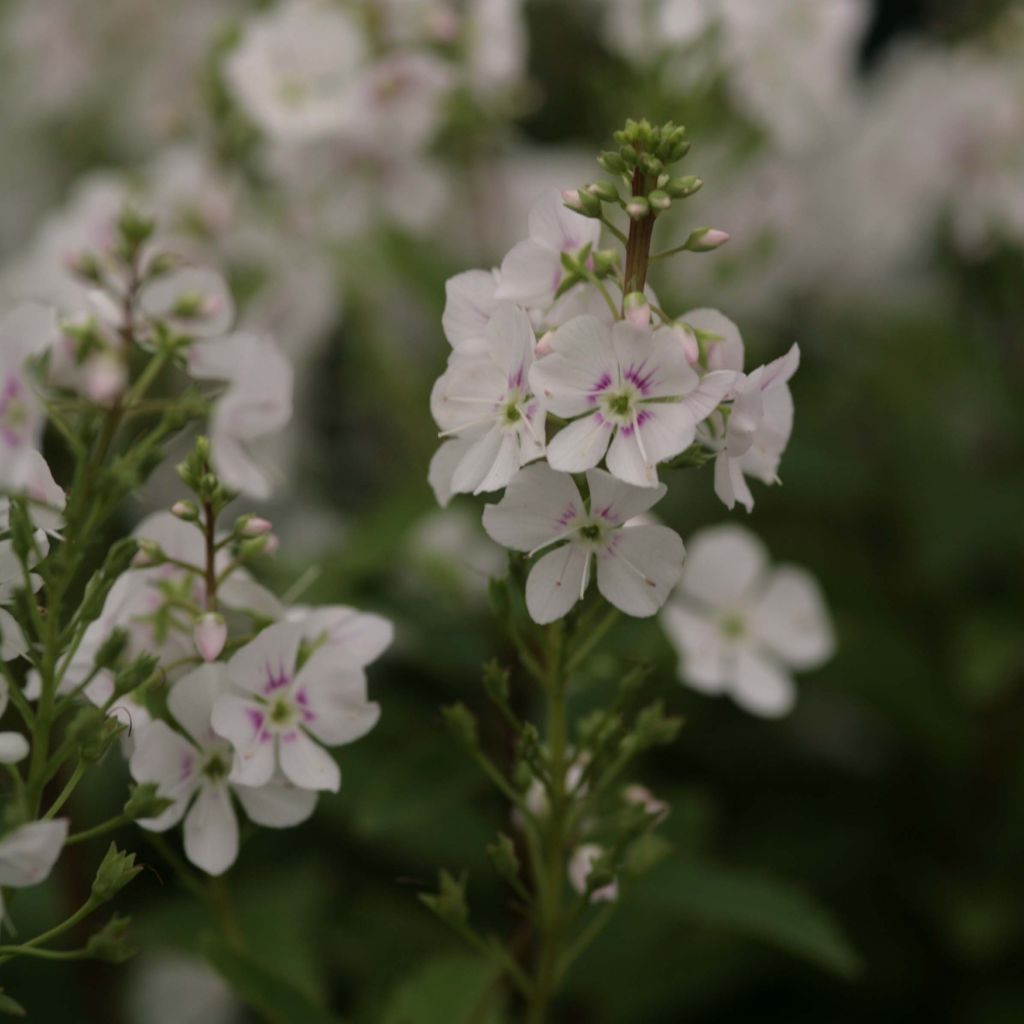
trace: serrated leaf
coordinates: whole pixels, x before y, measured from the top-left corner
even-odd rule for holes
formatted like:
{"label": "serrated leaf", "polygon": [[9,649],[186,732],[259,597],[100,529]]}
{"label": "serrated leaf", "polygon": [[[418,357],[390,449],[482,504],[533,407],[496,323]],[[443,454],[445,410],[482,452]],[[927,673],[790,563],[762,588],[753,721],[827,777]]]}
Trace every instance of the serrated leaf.
{"label": "serrated leaf", "polygon": [[654,892],[663,909],[711,928],[721,929],[762,940],[841,976],[851,978],[861,969],[860,958],[833,917],[810,896],[790,883],[758,874],[688,858],[674,860],[657,873]]}
{"label": "serrated leaf", "polygon": [[275,1024],[339,1024],[339,1019],[269,965],[230,946],[225,940],[215,935],[206,935],[201,940],[200,945],[203,955],[240,998]]}

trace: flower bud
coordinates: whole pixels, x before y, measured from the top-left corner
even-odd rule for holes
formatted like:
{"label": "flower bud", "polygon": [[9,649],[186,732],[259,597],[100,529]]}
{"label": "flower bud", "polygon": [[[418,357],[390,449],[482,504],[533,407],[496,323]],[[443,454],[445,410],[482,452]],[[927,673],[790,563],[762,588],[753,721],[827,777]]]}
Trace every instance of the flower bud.
{"label": "flower bud", "polygon": [[650,205],[645,197],[639,196],[634,196],[626,203],[626,211],[630,218],[634,220],[640,220],[650,215],[651,212]]}
{"label": "flower bud", "polygon": [[662,212],[666,211],[671,207],[672,201],[669,195],[662,190],[657,189],[650,192],[648,196],[648,200],[652,208],[658,212]]}
{"label": "flower bud", "polygon": [[268,520],[262,517],[256,516],[248,516],[246,517],[241,517],[239,523],[236,523],[236,528],[242,536],[251,538],[263,536],[272,530],[272,523]]}
{"label": "flower bud", "polygon": [[700,346],[697,338],[693,331],[684,325],[676,324],[673,328],[677,333],[686,358],[688,362],[691,366],[695,366],[699,363],[700,357]]}
{"label": "flower bud", "polygon": [[112,842],[98,870],[92,885],[91,900],[95,906],[104,903],[111,899],[140,873],[142,868],[136,865],[134,853],[120,852]]}
{"label": "flower bud", "polygon": [[187,522],[193,522],[197,520],[199,515],[197,507],[192,501],[180,500],[173,504],[170,511],[177,518]]}
{"label": "flower bud", "polygon": [[138,550],[132,560],[132,566],[136,568],[146,568],[161,565],[166,561],[166,556],[158,543],[148,538],[139,538],[138,543]]}
{"label": "flower bud", "polygon": [[644,328],[649,326],[651,313],[650,306],[642,292],[632,292],[624,297],[623,306],[626,320],[635,326]]}
{"label": "flower bud", "polygon": [[224,649],[227,637],[227,627],[223,616],[217,613],[210,612],[201,616],[196,622],[193,632],[193,638],[197,651],[205,662],[211,662],[216,660]]}
{"label": "flower bud", "polygon": [[698,191],[703,186],[703,180],[697,176],[691,175],[686,177],[671,178],[662,186],[667,194],[673,198],[681,199],[689,197]]}
{"label": "flower bud", "polygon": [[551,354],[553,350],[550,342],[550,338],[553,332],[548,330],[537,342],[534,349],[534,354],[537,359]]}
{"label": "flower bud", "polygon": [[691,232],[683,246],[686,250],[694,252],[707,252],[715,250],[728,242],[731,236],[726,232],[718,229],[708,228],[702,228]]}
{"label": "flower bud", "polygon": [[617,203],[620,199],[617,187],[609,181],[600,181],[587,185],[585,191],[604,202],[608,202]]}
{"label": "flower bud", "polygon": [[565,206],[574,211],[581,213],[582,209],[579,190],[575,189],[562,190],[562,199]]}

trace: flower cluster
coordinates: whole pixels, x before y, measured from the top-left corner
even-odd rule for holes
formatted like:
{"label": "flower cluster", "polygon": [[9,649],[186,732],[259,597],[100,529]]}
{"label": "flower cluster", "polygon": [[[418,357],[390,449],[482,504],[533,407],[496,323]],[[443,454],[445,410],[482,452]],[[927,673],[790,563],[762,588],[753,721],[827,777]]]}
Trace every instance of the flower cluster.
{"label": "flower cluster", "polygon": [[[715,491],[727,506],[753,506],[747,475],[772,484],[792,427],[792,402],[787,383],[800,361],[798,347],[769,364],[744,373],[744,346],[736,326],[715,310],[699,309],[673,319],[661,310],[644,279],[654,218],[701,187],[699,178],[672,178],[667,170],[688,148],[682,129],[641,124],[620,133],[621,151],[606,154],[601,161],[631,186],[627,197],[607,182],[583,190],[542,196],[530,213],[530,237],[515,246],[496,270],[464,272],[448,282],[444,327],[453,352],[431,395],[432,412],[445,440],[431,464],[430,480],[442,505],[455,493],[505,492],[500,502],[485,509],[484,528],[502,546],[539,557],[530,574],[525,597],[533,619],[541,624],[563,617],[585,594],[593,566],[599,591],[612,605],[633,616],[653,616],[680,579],[684,546],[672,529],[639,520],[667,493],[658,469],[677,461],[715,460]],[[601,249],[602,224],[626,238],[603,214],[606,202],[624,211],[631,226],[624,270],[614,249]],[[692,252],[711,251],[728,239],[721,231],[694,230],[683,247]]]}
{"label": "flower cluster", "polygon": [[[159,831],[184,820],[184,852],[209,875],[224,872],[238,857],[239,833],[235,801],[256,824],[282,829],[309,818],[321,791],[338,791],[341,772],[326,748],[353,742],[374,727],[380,712],[369,696],[365,668],[391,644],[392,627],[385,619],[344,606],[290,608],[259,583],[250,566],[278,550],[270,521],[248,512],[225,518],[236,498],[267,499],[278,476],[259,448],[288,422],[292,406],[292,367],[270,336],[234,329],[234,302],[224,279],[168,247],[153,221],[125,205],[102,233],[65,252],[64,266],[48,278],[51,304],[22,303],[0,319],[0,760],[9,769],[0,834],[0,890],[31,885],[45,879],[63,847],[131,822]],[[119,743],[136,784],[115,819],[70,834],[74,811],[57,818],[81,777]],[[165,461],[167,444],[195,423],[207,426],[176,471],[191,495],[142,520],[130,538],[110,537],[113,514]],[[88,912],[108,899],[139,870],[115,850],[100,868]],[[103,933],[82,954],[121,958],[125,950],[118,935]],[[63,771],[68,784],[50,804],[48,782]],[[60,450],[60,484],[43,453]],[[96,566],[100,542],[110,546]]]}

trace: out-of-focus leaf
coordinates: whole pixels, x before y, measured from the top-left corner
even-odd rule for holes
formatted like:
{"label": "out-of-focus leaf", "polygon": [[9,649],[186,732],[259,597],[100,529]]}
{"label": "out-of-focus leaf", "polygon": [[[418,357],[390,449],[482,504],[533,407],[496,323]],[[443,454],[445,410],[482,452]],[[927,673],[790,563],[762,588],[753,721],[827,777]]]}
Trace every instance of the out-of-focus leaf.
{"label": "out-of-focus leaf", "polygon": [[339,1018],[312,1001],[309,996],[279,974],[273,967],[233,948],[217,935],[208,934],[201,939],[201,952],[242,1000],[276,1024],[339,1024]]}
{"label": "out-of-focus leaf", "polygon": [[451,954],[434,959],[410,975],[394,992],[381,1019],[381,1024],[499,1024],[506,1019],[501,1004],[501,991],[496,988],[499,979],[494,967],[478,957],[461,954]]}
{"label": "out-of-focus leaf", "polygon": [[18,1017],[26,1017],[26,1010],[16,1001],[0,989],[0,1014]]}
{"label": "out-of-focus leaf", "polygon": [[844,977],[853,977],[860,969],[860,958],[830,914],[805,893],[790,883],[748,872],[687,858],[674,860],[651,878],[656,886],[646,889],[646,896],[658,899],[663,914],[667,909],[681,918],[765,941]]}

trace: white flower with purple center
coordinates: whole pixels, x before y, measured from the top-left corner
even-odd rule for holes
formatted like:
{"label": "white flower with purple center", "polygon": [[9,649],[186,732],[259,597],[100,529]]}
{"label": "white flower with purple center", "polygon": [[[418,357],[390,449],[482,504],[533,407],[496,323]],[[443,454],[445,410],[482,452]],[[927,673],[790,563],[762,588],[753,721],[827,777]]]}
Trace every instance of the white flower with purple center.
{"label": "white flower with purple center", "polygon": [[239,842],[238,823],[231,796],[238,798],[250,819],[263,826],[278,828],[292,827],[307,819],[315,807],[317,793],[272,779],[257,788],[240,785],[230,777],[234,756],[232,745],[211,729],[211,717],[216,700],[229,689],[224,664],[207,664],[181,679],[171,689],[167,697],[168,710],[182,731],[177,731],[161,719],[152,723],[138,741],[130,761],[131,776],[139,783],[156,783],[158,794],[172,803],[158,817],[140,820],[142,826],[153,831],[165,831],[184,819],[184,848],[189,860],[212,876],[222,874],[237,858]]}
{"label": "white flower with purple center", "polygon": [[690,686],[706,694],[728,693],[745,710],[764,717],[777,717],[789,712],[797,694],[790,671],[817,668],[832,656],[835,642],[827,608],[816,581],[801,568],[783,565],[771,569],[767,552],[757,537],[740,526],[726,525],[699,531],[692,539],[679,588],[664,611],[661,619],[667,635],[680,654],[680,677]]}
{"label": "white flower with purple center", "polygon": [[522,466],[544,455],[545,410],[530,388],[529,375],[533,363],[535,338],[527,313],[511,304],[504,304],[497,309],[484,330],[486,353],[478,355],[454,353],[447,370],[436,383],[431,398],[431,409],[443,437],[452,438],[442,446],[431,468],[431,477],[446,476],[448,491],[457,493],[493,491],[505,487]]}
{"label": "white flower with purple center", "polygon": [[713,412],[732,386],[736,375],[730,371],[714,371],[701,378],[688,362],[678,331],[668,328],[652,330],[623,321],[610,326],[592,316],[579,316],[560,327],[547,339],[552,352],[536,362],[531,372],[531,385],[554,414],[572,420],[548,444],[547,457],[553,469],[576,473],[596,466],[607,453],[607,468],[617,478],[640,487],[658,486],[657,464],[678,455],[694,441],[697,425]]}
{"label": "white flower with purple center", "polygon": [[39,447],[45,420],[45,410],[41,400],[34,390],[25,365],[27,359],[39,354],[55,341],[58,335],[55,314],[50,310],[34,304],[22,304],[0,319],[0,490],[21,490],[28,483],[33,471],[35,454]]}
{"label": "white flower with purple center", "polygon": [[576,255],[587,246],[594,247],[599,243],[601,226],[599,221],[585,217],[567,208],[559,191],[553,189],[545,192],[529,212],[529,238],[516,244],[503,259],[499,274],[500,279],[495,295],[498,300],[509,300],[528,307],[548,307],[552,302],[566,275],[562,260],[563,254]]}
{"label": "white flower with purple center", "polygon": [[240,693],[220,696],[213,709],[212,724],[217,733],[230,741],[236,751],[231,781],[250,786],[263,786],[278,772],[292,784],[304,789],[337,791],[341,784],[339,766],[321,745],[338,746],[359,739],[374,727],[379,717],[379,705],[368,700],[365,675],[360,667],[340,657],[329,645],[316,651],[303,661],[300,657],[305,631],[301,624],[285,622],[270,626],[234,655],[227,666],[228,678]]}
{"label": "white flower with purple center", "polygon": [[598,591],[613,605],[631,616],[646,617],[657,613],[680,577],[684,554],[683,543],[675,532],[661,525],[627,525],[628,521],[650,509],[666,492],[664,485],[642,488],[623,483],[601,469],[592,469],[585,473],[590,497],[585,501],[571,476],[541,464],[525,468],[511,483],[500,503],[485,507],[483,522],[488,535],[505,547],[533,554],[552,547],[532,567],[526,585],[526,604],[532,618],[543,625],[562,617],[585,595],[595,561]]}

